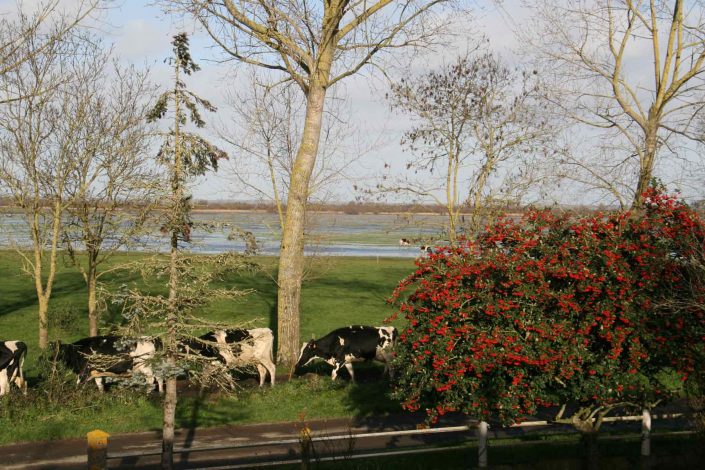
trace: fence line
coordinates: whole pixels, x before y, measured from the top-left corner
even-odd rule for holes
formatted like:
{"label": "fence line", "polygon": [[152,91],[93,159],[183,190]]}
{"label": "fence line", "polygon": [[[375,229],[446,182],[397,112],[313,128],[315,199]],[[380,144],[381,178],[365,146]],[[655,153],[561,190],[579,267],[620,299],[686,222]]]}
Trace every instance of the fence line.
{"label": "fence line", "polygon": [[[384,437],[396,437],[464,432],[476,430],[478,443],[478,463],[481,468],[487,467],[487,452],[488,430],[489,426],[486,422],[471,420],[468,425],[442,427],[438,428],[417,429],[359,433],[355,434],[350,433],[324,436],[313,436],[308,439],[311,443]],[[608,417],[604,418],[602,422],[642,422],[642,455],[648,456],[650,451],[649,443],[651,427],[650,423],[652,419],[666,420],[686,417],[686,413],[663,413],[652,416],[648,410],[644,410],[641,415]],[[301,438],[282,439],[224,445],[178,448],[173,449],[175,454],[198,452],[212,452],[271,446],[301,444]],[[443,450],[451,450],[462,446],[450,447],[446,446],[439,448],[411,448],[402,450],[359,454],[343,458],[370,458],[385,455],[394,455],[413,454]],[[126,459],[161,455],[161,450],[137,452],[108,452],[104,457],[103,467],[92,467],[100,469],[107,468],[107,460]],[[301,462],[301,459],[295,460],[282,460],[237,466],[213,467],[214,470],[221,468],[226,469],[248,468]],[[550,427],[558,423],[542,420],[536,421],[527,421],[510,426],[510,428],[537,427]],[[316,459],[322,461],[330,461],[342,458],[338,456],[329,456]],[[92,458],[90,445],[88,459]],[[423,447],[423,443],[415,447]]]}

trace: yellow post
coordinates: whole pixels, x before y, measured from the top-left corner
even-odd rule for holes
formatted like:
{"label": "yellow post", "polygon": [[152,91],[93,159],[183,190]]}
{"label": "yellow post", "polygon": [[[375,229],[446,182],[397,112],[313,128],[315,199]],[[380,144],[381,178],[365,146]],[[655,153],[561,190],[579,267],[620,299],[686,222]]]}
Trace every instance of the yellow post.
{"label": "yellow post", "polygon": [[88,470],[107,470],[107,454],[109,434],[101,430],[94,430],[87,433],[87,442]]}

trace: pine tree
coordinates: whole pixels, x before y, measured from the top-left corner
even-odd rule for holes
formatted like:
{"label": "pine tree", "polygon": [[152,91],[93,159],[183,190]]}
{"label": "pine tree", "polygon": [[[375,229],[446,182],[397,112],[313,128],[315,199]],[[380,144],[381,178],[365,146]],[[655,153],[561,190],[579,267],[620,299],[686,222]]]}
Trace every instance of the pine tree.
{"label": "pine tree", "polygon": [[123,315],[127,321],[121,330],[129,337],[148,335],[161,345],[150,362],[157,375],[163,377],[166,385],[163,406],[163,435],[162,468],[170,470],[173,466],[174,427],[177,398],[177,377],[186,373],[191,381],[199,381],[203,384],[214,384],[232,390],[234,385],[231,371],[199,356],[188,353],[181,345],[189,341],[200,341],[196,335],[204,330],[236,328],[236,326],[211,322],[195,315],[194,310],[216,299],[238,297],[249,293],[232,288],[213,289],[211,284],[227,273],[236,271],[247,265],[242,256],[228,253],[216,256],[194,255],[185,250],[190,242],[192,226],[190,196],[187,190],[187,184],[191,178],[217,170],[218,161],[227,158],[227,154],[198,135],[187,130],[189,123],[197,128],[206,126],[198,108],[213,112],[217,110],[211,103],[188,90],[181,77],[200,70],[190,55],[187,34],[176,34],[172,40],[174,56],[166,61],[173,67],[174,79],[173,88],[162,93],[147,117],[148,121],[170,120],[170,127],[163,133],[164,141],[157,155],[157,162],[167,170],[170,185],[162,231],[170,234],[170,254],[168,258],[157,256],[141,264],[140,269],[144,279],[168,278],[168,295],[146,294],[138,289],[124,289],[113,297],[113,302],[121,305]]}

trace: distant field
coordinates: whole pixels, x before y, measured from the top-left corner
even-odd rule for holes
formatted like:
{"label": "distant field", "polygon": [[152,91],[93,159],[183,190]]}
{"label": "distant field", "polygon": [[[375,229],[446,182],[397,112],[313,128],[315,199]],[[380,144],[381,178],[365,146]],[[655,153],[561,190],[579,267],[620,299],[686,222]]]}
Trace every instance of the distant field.
{"label": "distant field", "polygon": [[[28,343],[29,353],[25,369],[30,381],[30,394],[26,399],[15,393],[0,400],[0,443],[75,437],[97,427],[112,433],[161,428],[161,404],[158,396],[146,397],[133,390],[112,390],[101,397],[90,383],[80,394],[67,402],[48,403],[36,387],[38,348],[36,301],[32,281],[20,271],[20,258],[12,251],[0,251],[0,339],[19,339]],[[276,421],[297,421],[303,412],[309,419],[326,417],[361,416],[401,410],[399,405],[386,397],[389,387],[385,380],[351,385],[345,382],[333,384],[327,377],[330,367],[323,364],[319,369],[325,380],[313,381],[299,380],[277,385],[274,389],[245,390],[233,398],[218,394],[197,397],[192,394],[179,400],[177,423],[181,427]],[[379,325],[393,310],[384,301],[399,280],[413,269],[413,259],[317,258],[311,269],[310,279],[304,283],[302,298],[301,340],[310,339],[312,335],[320,336],[338,327],[353,324]],[[234,276],[223,281],[226,285],[255,289],[255,293],[239,301],[220,301],[203,310],[203,315],[216,320],[238,324],[249,323],[255,326],[268,326],[276,332],[276,291],[274,282],[265,272],[257,274]],[[86,288],[78,271],[61,262],[50,310],[50,340],[72,341],[87,336]],[[133,273],[119,272],[104,278],[108,288],[115,288],[124,283],[141,283]],[[273,258],[259,257],[258,261],[273,275],[276,264]],[[143,255],[124,254],[116,261],[126,261]],[[103,318],[103,328],[108,328],[115,319]],[[372,367],[367,375],[378,376],[380,367]]]}

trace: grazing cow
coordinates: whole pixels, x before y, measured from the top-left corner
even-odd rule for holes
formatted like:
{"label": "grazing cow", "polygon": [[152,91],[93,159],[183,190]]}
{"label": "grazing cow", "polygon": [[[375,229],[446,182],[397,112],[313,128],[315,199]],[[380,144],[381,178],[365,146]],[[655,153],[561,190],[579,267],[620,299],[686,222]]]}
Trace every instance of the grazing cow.
{"label": "grazing cow", "polygon": [[433,253],[434,251],[433,249],[430,245],[422,245],[420,246],[421,256],[434,254]]}
{"label": "grazing cow", "polygon": [[[63,344],[58,340],[54,345],[55,359],[63,361],[69,369],[78,375],[77,384],[94,379],[99,391],[104,392],[104,377],[128,377],[134,373],[140,373],[144,375],[148,385],[153,385],[156,379],[159,392],[163,393],[163,381],[161,377],[156,377],[147,361],[154,356],[156,348],[154,341],[143,339],[132,341],[120,336],[107,335],[84,338],[70,344]],[[105,367],[98,367],[91,364],[90,355],[96,355],[115,358],[106,362]]]}
{"label": "grazing cow", "polygon": [[11,384],[15,383],[23,392],[26,396],[27,390],[27,386],[23,372],[23,365],[27,351],[27,347],[25,343],[20,341],[0,341],[0,396],[9,393]]}
{"label": "grazing cow", "polygon": [[[271,385],[275,384],[276,367],[273,361],[273,345],[274,341],[272,330],[268,328],[257,328],[253,329],[240,329],[218,330],[207,333],[199,337],[199,341],[192,340],[184,343],[187,350],[192,350],[205,357],[217,359],[229,367],[255,365],[258,371],[260,387],[264,385],[269,372]],[[214,343],[213,345],[203,342]]]}
{"label": "grazing cow", "polygon": [[298,360],[295,369],[305,366],[317,358],[322,359],[334,367],[331,376],[332,380],[336,380],[339,371],[344,365],[354,382],[354,376],[352,363],[366,361],[374,359],[385,363],[385,372],[392,376],[392,371],[390,363],[394,357],[393,348],[398,335],[395,327],[381,327],[361,326],[357,325],[337,329],[319,339],[312,339],[308,343],[304,343]]}
{"label": "grazing cow", "polygon": [[399,241],[399,245],[402,246],[410,246],[411,242],[409,239],[405,238],[401,238]]}

